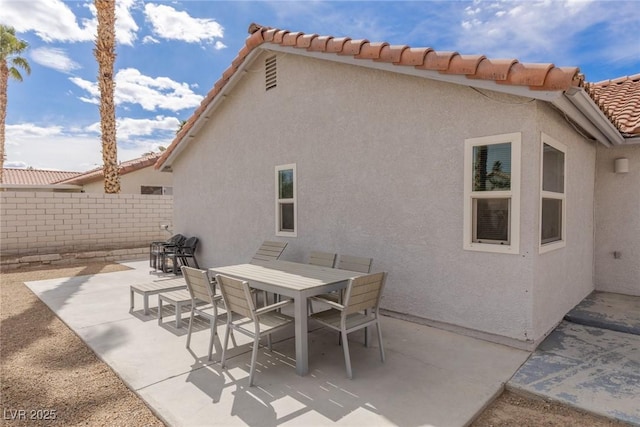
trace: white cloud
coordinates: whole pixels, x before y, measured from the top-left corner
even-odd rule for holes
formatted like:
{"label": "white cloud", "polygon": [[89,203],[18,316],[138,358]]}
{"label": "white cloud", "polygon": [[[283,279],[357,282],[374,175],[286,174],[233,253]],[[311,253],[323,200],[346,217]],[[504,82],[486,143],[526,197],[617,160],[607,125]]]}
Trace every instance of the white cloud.
{"label": "white cloud", "polygon": [[0,8],[2,12],[0,19],[1,23],[13,26],[17,32],[25,32],[32,31],[45,42],[60,41],[68,41],[72,42],[93,40],[95,33],[95,27],[90,20],[82,19],[78,22],[75,15],[67,4],[60,0],[36,0],[28,1],[0,0]]}
{"label": "white cloud", "polygon": [[[186,83],[179,83],[167,77],[151,77],[143,75],[136,69],[128,68],[118,71],[115,77],[116,84],[115,93],[115,104],[138,104],[147,111],[154,111],[158,109],[177,111],[198,106],[203,97],[194,93]],[[99,104],[99,91],[97,83],[74,77],[69,79],[75,84],[89,93],[90,97],[80,97],[82,101],[94,104]]]}
{"label": "white cloud", "polygon": [[171,132],[173,136],[178,129],[181,121],[174,117],[157,116],[152,119],[141,119],[125,118],[118,120],[117,131],[117,136],[127,139],[133,136],[149,136],[159,131],[164,132]]}
{"label": "white cloud", "polygon": [[159,40],[158,40],[151,36],[148,35],[144,37],[142,41],[143,44],[150,44],[148,43],[158,44],[160,43]]}
{"label": "white cloud", "polygon": [[[169,134],[170,138],[174,136],[179,127],[180,122],[176,117],[156,116],[155,118],[147,119],[122,118],[117,120],[117,137],[118,141],[127,142],[131,141],[132,137],[136,137],[145,136],[149,137],[160,134]],[[96,122],[86,128],[88,132],[100,133],[100,122]]]}
{"label": "white cloud", "polygon": [[86,171],[101,163],[100,142],[99,137],[86,135],[84,131],[77,134],[67,132],[60,126],[42,126],[30,123],[6,126],[6,143],[7,164],[20,165],[42,169],[77,171]]}
{"label": "white cloud", "polygon": [[228,47],[223,43],[220,41],[216,41],[214,45],[214,49],[216,50],[220,50],[223,49]]}
{"label": "white cloud", "polygon": [[74,70],[81,68],[80,65],[68,57],[65,49],[41,47],[31,50],[30,53],[31,59],[35,62],[41,65],[64,73],[68,73]]}
{"label": "white cloud", "polygon": [[214,39],[223,37],[224,29],[220,24],[211,19],[204,19],[191,17],[188,13],[174,9],[173,7],[161,4],[152,4],[150,3],[145,5],[145,15],[150,24],[155,35],[161,38],[167,39],[184,41],[189,43],[208,42],[213,42]]}
{"label": "white cloud", "polygon": [[[101,144],[99,133],[99,123],[83,128],[64,128],[60,126],[42,126],[30,123],[6,126],[6,158],[5,167],[46,169],[84,172],[102,165]],[[157,151],[160,146],[167,147],[173,139],[179,124],[178,118],[159,116],[151,120],[123,118],[119,120],[118,135],[118,160],[125,161],[140,157],[144,152]]]}
{"label": "white cloud", "polygon": [[23,123],[21,124],[13,125],[7,124],[5,130],[6,145],[15,144],[15,140],[22,138],[44,138],[62,134],[62,126],[49,126],[45,127],[36,125],[31,123]]}
{"label": "white cloud", "polygon": [[[93,3],[83,3],[80,7],[88,7],[91,13],[91,18],[78,18],[71,7],[74,3],[66,3],[60,0],[31,0],[27,1],[7,0],[0,0],[0,23],[13,26],[18,33],[32,31],[45,42],[91,42],[95,40],[97,24]],[[132,45],[135,39],[138,27],[130,12],[136,0],[118,0],[116,7],[116,34],[118,43]]]}
{"label": "white cloud", "polygon": [[[594,55],[611,55],[611,46],[622,46],[627,51],[635,44],[634,52],[640,52],[637,34],[630,34],[631,23],[622,23],[634,18],[637,26],[637,2],[617,2],[614,8],[610,2],[583,1],[540,1],[476,3],[472,14],[465,13],[465,17],[459,21],[461,28],[456,43],[460,52],[472,54],[485,54],[492,57],[503,57],[523,59],[527,61],[554,62],[558,65],[575,65]],[[592,31],[596,26],[601,27],[599,38],[607,38],[615,34],[605,48],[597,39],[590,42],[588,51],[576,51],[575,47],[587,31]],[[473,19],[469,19],[468,15],[472,15]]]}

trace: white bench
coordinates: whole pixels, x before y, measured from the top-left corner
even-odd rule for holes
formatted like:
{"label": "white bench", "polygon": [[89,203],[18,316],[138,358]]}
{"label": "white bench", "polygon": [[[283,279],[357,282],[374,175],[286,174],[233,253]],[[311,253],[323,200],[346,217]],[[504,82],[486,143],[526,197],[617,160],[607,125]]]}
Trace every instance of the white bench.
{"label": "white bench", "polygon": [[165,292],[169,292],[188,288],[187,287],[184,278],[178,278],[174,279],[168,279],[132,285],[130,287],[130,312],[133,311],[134,305],[134,293],[138,293],[143,296],[144,312],[145,316],[149,314],[149,305],[148,300],[150,295],[156,295]]}
{"label": "white bench", "polygon": [[[181,327],[181,317],[184,305],[190,307],[192,303],[192,299],[188,290],[184,289],[180,290],[176,290],[169,292],[163,292],[158,295],[158,324],[162,325],[162,314],[163,302],[170,304],[175,306],[175,323],[177,329]],[[208,304],[204,301],[198,299],[195,304],[198,306]]]}

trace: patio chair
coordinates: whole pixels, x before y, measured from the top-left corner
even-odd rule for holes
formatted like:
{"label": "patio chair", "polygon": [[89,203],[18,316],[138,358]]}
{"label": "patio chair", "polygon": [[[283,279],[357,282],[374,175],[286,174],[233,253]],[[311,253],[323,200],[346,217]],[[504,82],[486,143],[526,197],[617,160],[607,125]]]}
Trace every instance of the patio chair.
{"label": "patio chair", "polygon": [[316,251],[311,251],[309,257],[308,264],[333,268],[336,260],[337,254],[333,253],[324,252]]}
{"label": "patio chair", "polygon": [[287,245],[287,242],[264,241],[251,260],[250,263],[253,264],[259,263],[261,261],[270,261],[279,259]]}
{"label": "patio chair", "polygon": [[338,260],[337,267],[335,268],[346,270],[354,271],[364,273],[368,273],[370,272],[373,259],[371,258],[358,257],[347,255],[341,255]]}
{"label": "patio chair", "polygon": [[[254,264],[258,264],[262,261],[271,261],[278,260],[282,254],[287,245],[287,242],[264,241],[257,251],[249,263]],[[268,304],[267,299],[267,291],[262,291],[265,306]],[[279,300],[279,295],[274,294],[273,298],[275,302]],[[256,294],[254,289],[254,294]]]}
{"label": "patio chair", "polygon": [[[370,272],[373,259],[371,258],[358,257],[347,255],[341,255],[339,259],[336,268],[364,273],[368,273]],[[336,291],[320,295],[318,296],[325,300],[330,300],[338,303],[342,302],[343,291]],[[309,300],[308,305],[309,314],[313,314],[313,308],[311,303]]]}
{"label": "patio chair", "polygon": [[150,250],[149,254],[150,258],[150,266],[156,270],[164,270],[164,262],[166,253],[174,250],[176,246],[183,244],[186,238],[183,234],[176,234],[166,241],[155,241],[150,243]]}
{"label": "patio chair", "polygon": [[377,328],[379,346],[381,361],[385,361],[381,330],[379,320],[379,305],[386,278],[386,273],[376,273],[351,279],[345,292],[343,304],[313,296],[312,299],[329,305],[331,309],[313,314],[309,317],[326,327],[339,331],[341,335],[347,374],[348,378],[352,379],[352,371],[348,343],[348,334],[375,324]]}
{"label": "patio chair", "polygon": [[[195,315],[205,318],[210,322],[210,337],[208,353],[208,361],[212,360],[212,354],[215,336],[217,333],[217,318],[221,313],[218,312],[218,303],[222,300],[222,296],[215,293],[215,284],[210,281],[206,270],[202,270],[182,265],[181,270],[191,297],[191,308],[189,324],[186,344],[186,348],[190,349],[190,344],[194,318]],[[207,305],[200,305],[202,301]]]}
{"label": "patio chair", "polygon": [[179,264],[186,266],[189,266],[188,259],[193,259],[193,262],[196,269],[199,269],[199,267],[195,254],[199,240],[197,237],[191,237],[179,245],[175,246],[172,250],[168,250],[164,255],[165,261],[163,267],[163,272],[168,272],[168,268],[166,260],[168,259],[172,261],[172,270],[177,276],[181,270]]}
{"label": "patio chair", "polygon": [[[290,300],[286,300],[257,309],[254,304],[251,291],[248,282],[216,274],[215,278],[221,292],[227,311],[227,322],[221,360],[221,365],[224,369],[229,336],[232,331],[237,331],[254,339],[251,360],[249,379],[249,385],[253,387],[253,381],[260,338],[266,335],[269,351],[272,351],[271,334],[284,328],[294,324],[294,318],[279,312],[281,308],[294,302]],[[242,317],[233,321],[234,313]]]}

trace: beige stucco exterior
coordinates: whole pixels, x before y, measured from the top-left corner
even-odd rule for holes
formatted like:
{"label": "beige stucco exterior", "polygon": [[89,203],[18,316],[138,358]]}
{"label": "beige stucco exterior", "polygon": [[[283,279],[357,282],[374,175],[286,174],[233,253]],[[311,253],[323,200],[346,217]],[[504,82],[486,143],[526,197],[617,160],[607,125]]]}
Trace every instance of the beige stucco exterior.
{"label": "beige stucco exterior", "polygon": [[[172,173],[161,172],[153,168],[153,164],[148,166],[125,174],[120,175],[121,183],[121,194],[141,194],[141,186],[157,186],[172,187]],[[102,179],[87,183],[83,185],[84,192],[93,193],[104,193],[104,183]]]}
{"label": "beige stucco exterior", "polygon": [[[595,212],[597,226],[596,231],[595,283],[598,290],[633,295],[640,295],[640,145],[634,145],[608,149],[599,147],[597,151],[596,207]],[[628,158],[629,173],[614,173],[614,163],[617,158]],[[614,252],[619,252],[619,258],[614,257]]]}
{"label": "beige stucco exterior", "polygon": [[[443,326],[475,331],[482,335],[530,344],[542,338],[572,306],[593,289],[593,207],[595,144],[584,139],[557,112],[539,101],[394,73],[287,54],[278,54],[278,88],[265,92],[263,62],[270,53],[262,53],[173,164],[175,230],[200,237],[201,266],[210,266],[246,262],[265,238],[290,242],[282,258],[303,262],[312,249],[374,258],[373,270],[389,272],[382,306],[387,310]],[[518,132],[522,136],[522,164],[520,250],[516,255],[465,251],[463,247],[463,164],[465,139]],[[541,136],[544,132],[568,146],[567,161],[567,247],[543,254],[539,254],[539,219]],[[275,166],[296,163],[298,229],[296,238],[275,237]]]}

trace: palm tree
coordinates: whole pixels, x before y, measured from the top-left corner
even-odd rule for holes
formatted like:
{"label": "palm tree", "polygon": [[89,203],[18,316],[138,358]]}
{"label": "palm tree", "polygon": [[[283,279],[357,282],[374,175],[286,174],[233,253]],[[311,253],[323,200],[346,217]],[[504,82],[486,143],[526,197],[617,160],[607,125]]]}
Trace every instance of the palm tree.
{"label": "palm tree", "polygon": [[105,193],[120,193],[120,181],[117,157],[116,126],[114,96],[115,83],[114,78],[115,46],[115,0],[94,0],[97,11],[97,32],[96,45],[94,52],[99,68],[98,82],[100,93],[100,108],[104,187]]}
{"label": "palm tree", "polygon": [[24,80],[18,68],[20,68],[30,75],[31,71],[30,66],[26,59],[20,56],[28,47],[28,43],[16,37],[14,28],[0,24],[0,184],[2,181],[2,171],[4,166],[5,156],[5,128],[7,105],[8,100],[7,95],[8,81],[9,77],[20,82]]}

